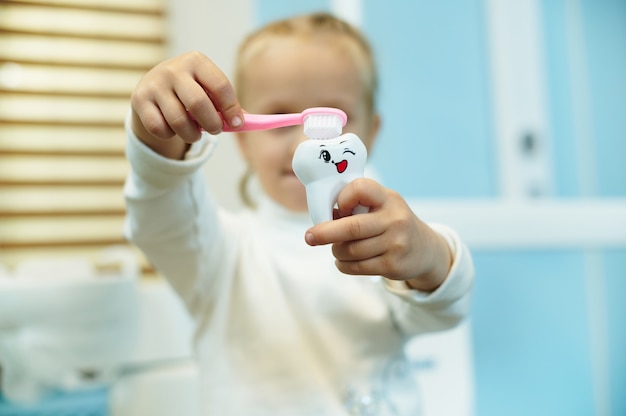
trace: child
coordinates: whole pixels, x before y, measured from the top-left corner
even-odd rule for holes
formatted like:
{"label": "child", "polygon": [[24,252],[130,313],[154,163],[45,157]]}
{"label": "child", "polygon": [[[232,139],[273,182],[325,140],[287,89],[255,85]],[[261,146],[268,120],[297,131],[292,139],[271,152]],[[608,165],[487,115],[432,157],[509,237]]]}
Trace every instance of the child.
{"label": "child", "polygon": [[[340,192],[334,220],[310,226],[304,187],[290,169],[294,149],[305,137],[301,126],[237,134],[241,155],[262,188],[255,208],[236,213],[220,211],[205,186],[201,167],[209,158],[215,139],[200,133],[200,128],[214,135],[221,132],[224,121],[234,128],[243,125],[243,111],[262,114],[298,113],[307,108],[323,106],[342,108],[349,117],[343,132],[355,132],[370,149],[380,125],[375,108],[376,72],[370,47],[362,35],[348,24],[327,14],[311,14],[273,23],[252,34],[240,47],[235,78],[237,95],[225,75],[206,57],[194,51],[163,62],[148,72],[138,84],[131,98],[132,110],[127,122],[128,154],[132,169],[125,188],[128,207],[126,233],[179,293],[196,323],[194,343],[200,367],[202,407],[204,415],[415,415],[419,400],[402,353],[406,340],[417,334],[451,328],[467,315],[474,272],[469,251],[450,228],[422,223],[398,194],[369,179],[356,179]],[[358,204],[369,207],[369,214],[349,215]]]}

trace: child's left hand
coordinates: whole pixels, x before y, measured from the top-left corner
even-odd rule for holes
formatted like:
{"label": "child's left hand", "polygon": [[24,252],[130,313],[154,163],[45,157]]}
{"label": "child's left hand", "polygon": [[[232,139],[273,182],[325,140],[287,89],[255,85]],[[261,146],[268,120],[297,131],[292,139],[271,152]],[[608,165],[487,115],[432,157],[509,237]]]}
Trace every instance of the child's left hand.
{"label": "child's left hand", "polygon": [[[355,275],[379,275],[392,280],[404,280],[408,286],[414,289],[427,292],[433,291],[441,285],[448,274],[452,261],[452,255],[446,241],[415,215],[406,202],[399,194],[369,179],[357,179],[348,184],[339,194],[334,220],[318,224],[308,230],[304,239],[310,246],[332,244],[332,252],[336,259],[336,267],[343,273]],[[369,214],[352,215],[353,209],[359,205],[369,207]]]}

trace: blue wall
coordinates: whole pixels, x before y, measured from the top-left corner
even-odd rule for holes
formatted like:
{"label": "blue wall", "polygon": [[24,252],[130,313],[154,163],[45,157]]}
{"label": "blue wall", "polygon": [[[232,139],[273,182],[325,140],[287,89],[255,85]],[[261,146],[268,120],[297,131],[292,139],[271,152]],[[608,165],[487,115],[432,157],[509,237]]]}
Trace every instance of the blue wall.
{"label": "blue wall", "polygon": [[496,192],[495,161],[493,155],[487,64],[486,56],[483,11],[479,1],[454,2],[446,1],[415,1],[400,7],[390,7],[387,2],[368,1],[364,10],[364,30],[369,34],[377,54],[381,76],[380,107],[383,114],[383,125],[381,136],[372,156],[372,162],[385,183],[407,196],[436,197],[455,196],[472,197],[494,196]]}
{"label": "blue wall", "polygon": [[586,47],[589,66],[590,101],[593,125],[594,151],[597,182],[597,194],[603,196],[626,196],[626,165],[625,161],[626,151],[626,0],[586,0],[581,3]]}
{"label": "blue wall", "polygon": [[578,251],[547,251],[502,252],[474,251],[477,275],[473,313],[477,399],[477,414],[514,416],[539,415],[593,415],[593,406],[590,353],[586,296],[583,258]]}
{"label": "blue wall", "polygon": [[626,294],[626,250],[612,250],[604,252],[604,265],[606,281],[607,306],[606,310],[608,318],[607,324],[609,332],[607,341],[609,348],[608,360],[610,364],[609,373],[609,385],[613,415],[626,415],[626,304],[625,300]]}
{"label": "blue wall", "polygon": [[[370,160],[385,183],[408,197],[452,197],[481,198],[498,196],[490,80],[484,2],[480,0],[454,1],[386,1],[363,0],[363,29],[370,37],[378,58],[381,75],[380,109],[383,115],[383,131]],[[481,416],[522,415],[593,415],[597,405],[594,401],[594,367],[597,363],[590,336],[597,322],[591,322],[585,251],[534,251],[474,250],[477,276],[473,314],[477,414]],[[626,196],[626,1],[622,0],[539,1],[544,55],[555,195],[563,198]],[[611,415],[626,415],[626,250],[607,250],[596,255],[607,305],[600,305],[607,318],[607,338],[599,343],[607,347],[608,381]],[[257,0],[258,23],[300,12],[330,8],[330,1],[291,1]],[[581,42],[572,44],[572,36],[579,34]]]}
{"label": "blue wall", "polygon": [[[580,27],[572,27],[572,5],[577,3],[563,0],[541,1],[544,20],[543,29],[545,36],[549,106],[553,142],[556,150],[554,159],[558,196],[626,196],[626,164],[623,159],[626,154],[626,59],[626,0],[581,0],[579,13]],[[577,134],[588,135],[589,149],[576,149],[576,141],[572,138]],[[578,118],[584,118],[589,125],[588,131],[576,131],[575,127],[580,126]],[[568,47],[568,36],[582,37],[582,41]],[[584,56],[583,63],[571,58],[571,54]],[[589,190],[583,185],[590,181]],[[579,112],[581,107],[589,112]]]}

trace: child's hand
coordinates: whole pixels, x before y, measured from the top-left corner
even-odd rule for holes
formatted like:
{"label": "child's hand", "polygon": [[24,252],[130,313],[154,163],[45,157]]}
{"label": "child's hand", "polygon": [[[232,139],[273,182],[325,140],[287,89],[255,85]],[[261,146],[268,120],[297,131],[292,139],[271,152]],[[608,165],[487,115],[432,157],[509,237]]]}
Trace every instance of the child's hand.
{"label": "child's hand", "polygon": [[190,52],[165,61],[157,65],[145,74],[134,90],[131,97],[132,115],[132,129],[137,136],[152,149],[165,156],[178,159],[182,157],[189,144],[200,139],[200,127],[213,135],[222,132],[224,119],[232,127],[240,127],[243,121],[243,114],[233,88],[227,77],[210,59],[198,52]]}
{"label": "child's hand", "polygon": [[[394,280],[405,280],[410,287],[423,291],[434,291],[445,279],[451,266],[452,256],[447,243],[426,224],[413,213],[403,198],[398,194],[369,179],[357,179],[346,186],[339,194],[335,220],[318,224],[307,231],[305,239],[309,245],[319,245],[332,244],[332,252],[336,259],[336,266],[342,272],[354,275],[379,275]],[[371,208],[368,214],[351,215],[354,208],[359,204]]]}

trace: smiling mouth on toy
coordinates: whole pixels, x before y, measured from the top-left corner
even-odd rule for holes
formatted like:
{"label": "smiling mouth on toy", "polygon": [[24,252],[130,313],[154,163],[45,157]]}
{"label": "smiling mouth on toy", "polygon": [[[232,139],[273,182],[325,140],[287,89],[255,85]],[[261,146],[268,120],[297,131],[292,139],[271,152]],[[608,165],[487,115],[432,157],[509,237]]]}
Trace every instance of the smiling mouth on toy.
{"label": "smiling mouth on toy", "polygon": [[347,169],[348,165],[348,161],[347,160],[343,160],[335,164],[337,169],[338,173],[342,173]]}

